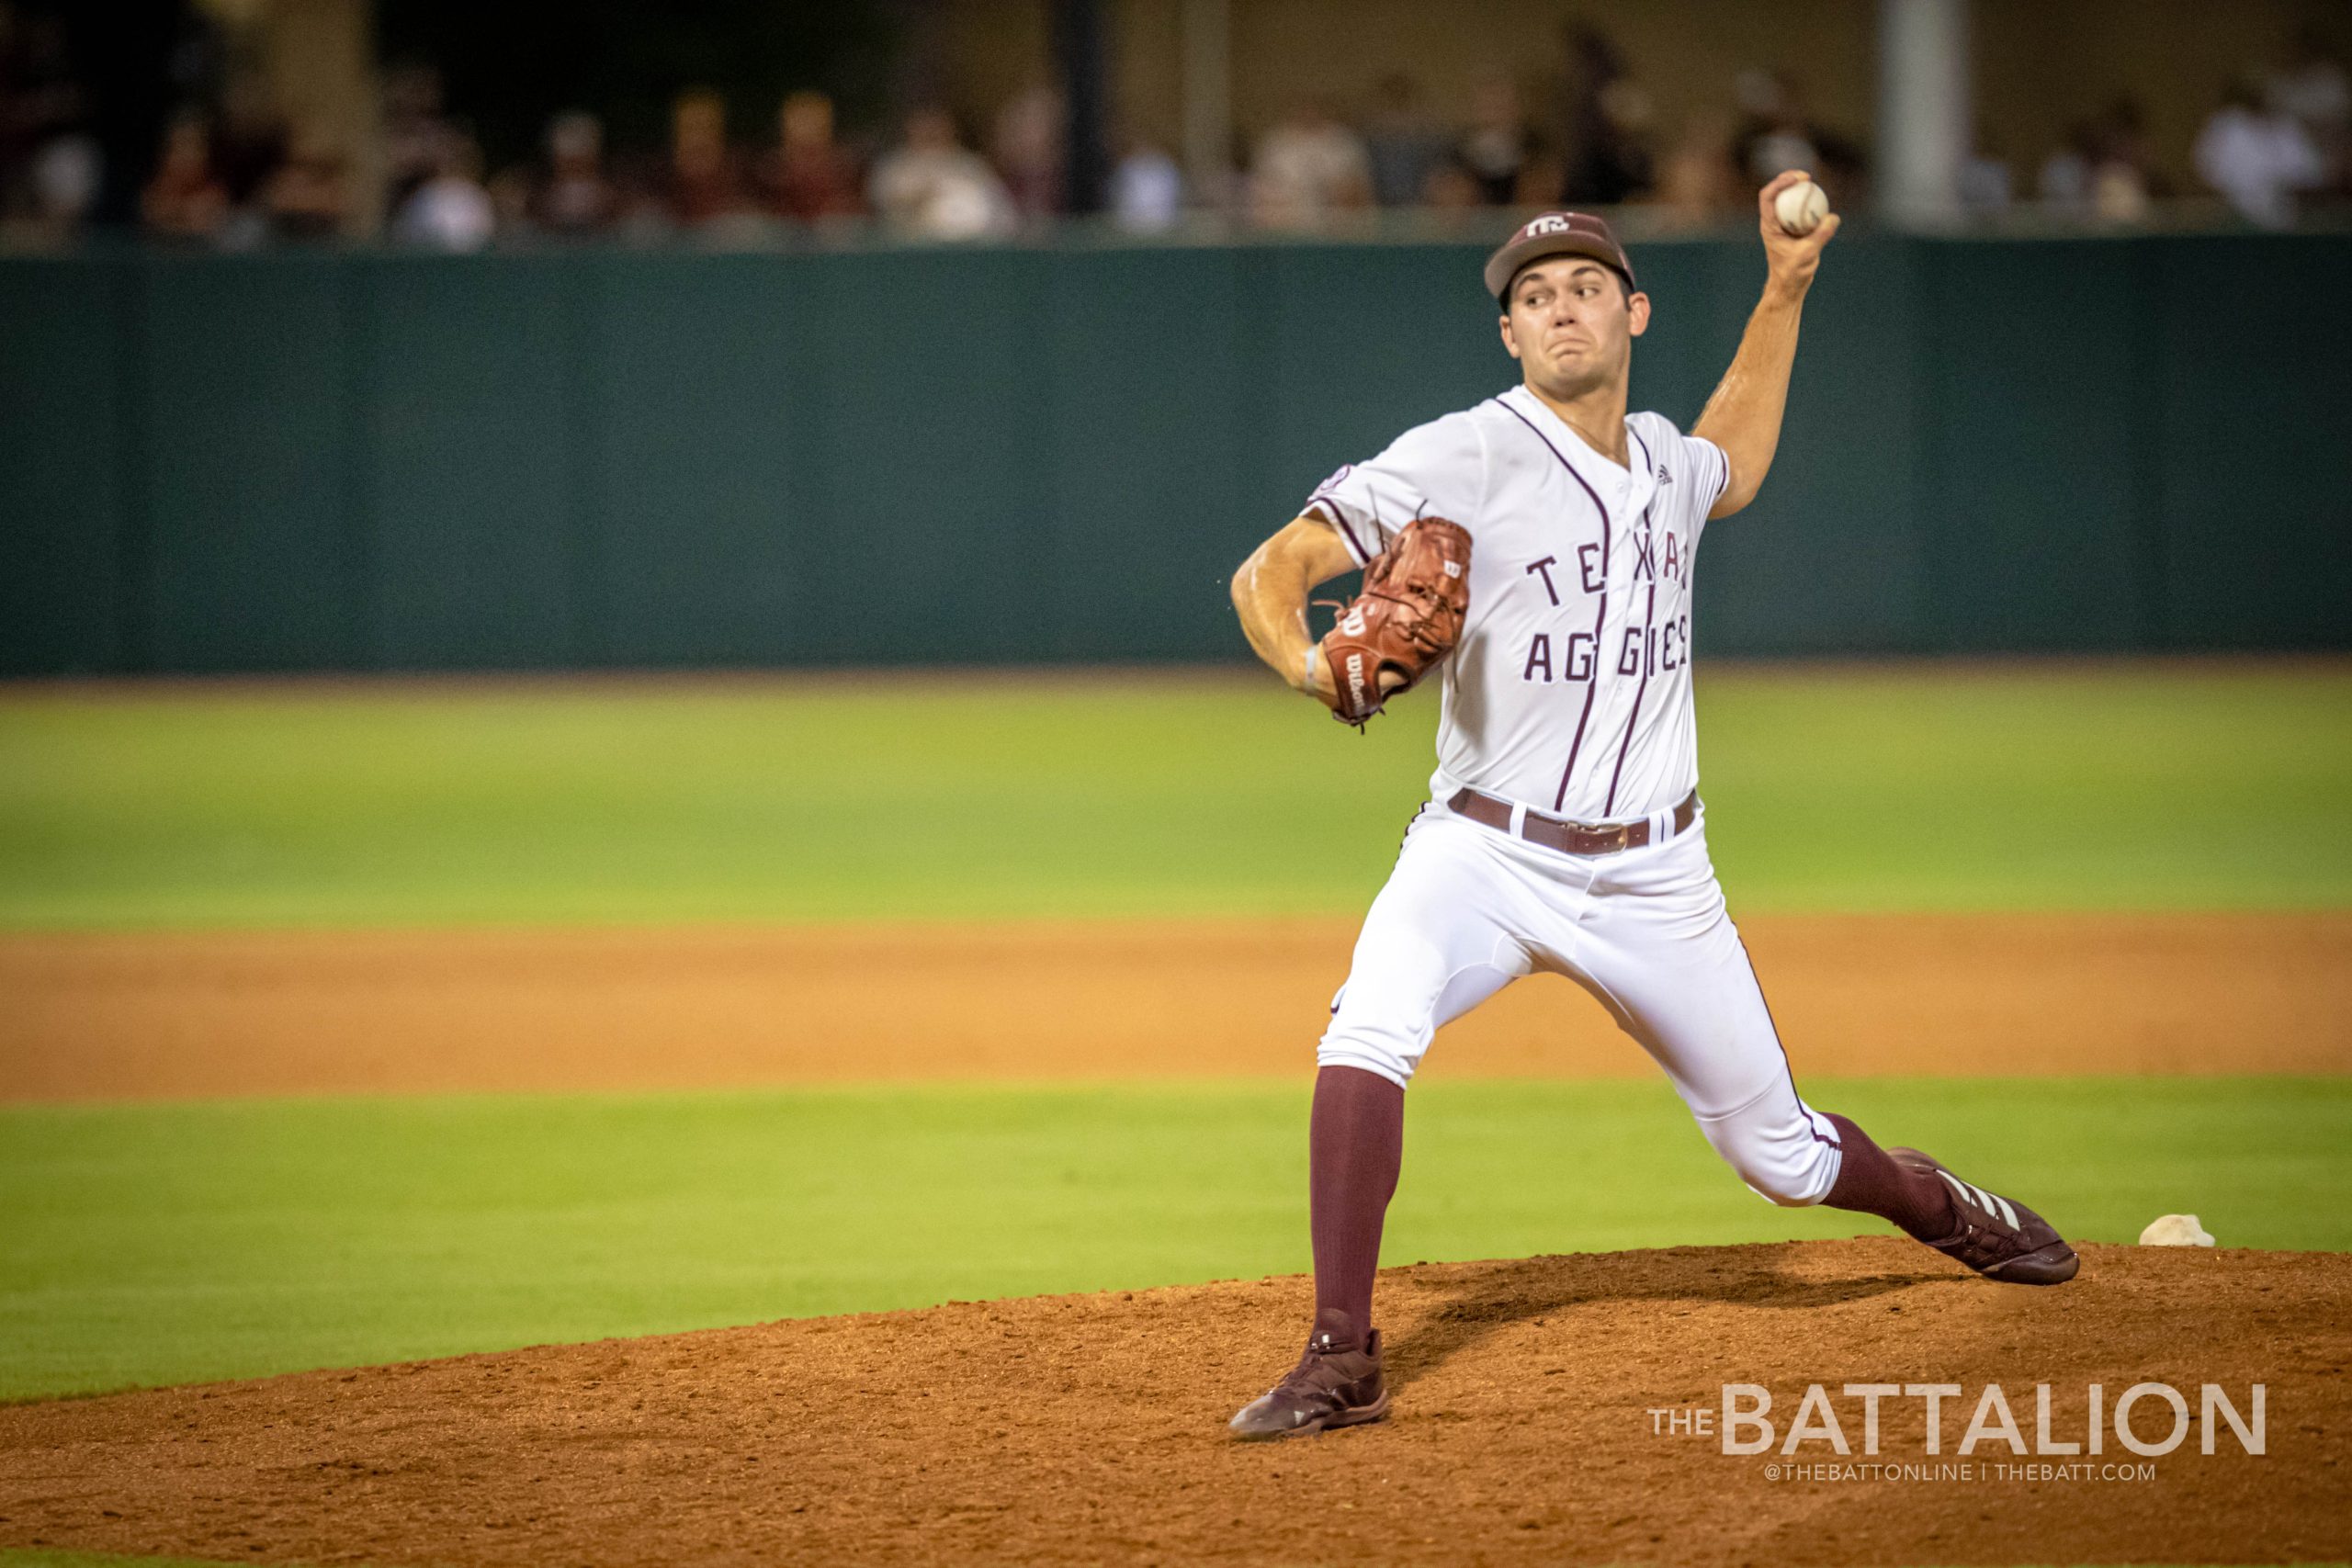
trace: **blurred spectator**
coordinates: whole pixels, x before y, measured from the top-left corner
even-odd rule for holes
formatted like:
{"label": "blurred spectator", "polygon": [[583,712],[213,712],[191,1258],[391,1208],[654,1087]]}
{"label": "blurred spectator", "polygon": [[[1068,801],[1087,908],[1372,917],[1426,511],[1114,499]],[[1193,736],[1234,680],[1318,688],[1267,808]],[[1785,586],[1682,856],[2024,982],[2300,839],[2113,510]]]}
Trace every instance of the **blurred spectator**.
{"label": "blurred spectator", "polygon": [[333,142],[314,129],[296,137],[289,157],[268,177],[258,197],[269,236],[279,241],[313,242],[332,239],[341,232],[346,216],[343,158]]}
{"label": "blurred spectator", "polygon": [[1295,102],[1286,115],[1261,137],[1250,164],[1250,186],[1253,216],[1260,224],[1279,228],[1313,228],[1336,211],[1363,209],[1373,197],[1371,163],[1363,141],[1339,118],[1329,102],[1319,97],[1306,97]]}
{"label": "blurred spectator", "polygon": [[1858,142],[1815,119],[1809,111],[1802,81],[1788,73],[1750,70],[1740,73],[1736,91],[1745,119],[1735,138],[1736,160],[1750,191],[1785,169],[1798,169],[1823,182],[1851,210],[1864,206],[1867,168],[1863,150]]}
{"label": "blurred spectator", "polygon": [[40,136],[77,117],[84,110],[83,96],[72,66],[63,17],[42,10],[24,10],[0,0],[0,96],[5,96],[6,113],[0,116],[0,152],[14,152],[21,137]]}
{"label": "blurred spectator", "polygon": [[489,193],[481,182],[481,154],[471,135],[446,127],[441,135],[434,174],[413,190],[393,218],[392,235],[401,243],[449,252],[471,252],[486,247],[496,231],[496,213]]}
{"label": "blurred spectator", "polygon": [[604,168],[604,125],[594,115],[575,110],[555,116],[546,132],[548,176],[524,205],[528,224],[553,235],[568,237],[601,232],[613,225],[618,209],[618,192]]}
{"label": "blurred spectator", "polygon": [[158,237],[179,240],[209,239],[219,234],[228,216],[228,192],[213,168],[210,125],[201,115],[190,113],[176,117],[166,129],[156,172],[141,195],[141,210],[145,230]]}
{"label": "blurred spectator", "polygon": [[381,91],[386,210],[398,213],[416,189],[436,175],[448,129],[443,117],[442,78],[435,67],[413,61],[393,64],[385,73]]}
{"label": "blurred spectator", "polygon": [[1763,184],[1783,170],[1793,169],[1811,175],[1820,172],[1822,157],[1805,119],[1793,82],[1781,73],[1752,67],[1738,73],[1735,90],[1744,120],[1734,140],[1736,164],[1751,183]]}
{"label": "blurred spectator", "polygon": [[1468,237],[1488,238],[1493,220],[1485,206],[1483,189],[1475,173],[1450,153],[1430,172],[1422,194],[1421,214],[1428,226]]}
{"label": "blurred spectator", "polygon": [[255,72],[244,71],[232,75],[223,90],[211,134],[211,163],[231,207],[231,243],[245,247],[266,241],[271,231],[264,190],[288,156],[289,136],[267,82]]}
{"label": "blurred spectator", "polygon": [[1026,218],[1046,218],[1065,209],[1065,108],[1060,94],[1038,85],[1017,94],[1001,107],[996,118],[991,143],[995,164],[1016,209]]}
{"label": "blurred spectator", "polygon": [[2154,198],[2146,174],[2128,161],[2107,160],[2094,169],[2087,217],[2093,221],[2109,224],[2144,224],[2152,219]]}
{"label": "blurred spectator", "polygon": [[832,99],[819,91],[799,91],[786,96],[778,111],[778,144],[763,170],[762,181],[770,210],[777,216],[805,222],[854,215],[864,210],[854,158],[837,141]]}
{"label": "blurred spectator", "polygon": [[1182,173],[1175,160],[1164,150],[1153,144],[1127,139],[1112,175],[1109,196],[1110,213],[1119,227],[1136,232],[1161,231],[1174,227],[1182,219],[1184,190]]}
{"label": "blurred spectator", "polygon": [[1383,207],[1412,206],[1422,202],[1432,175],[1447,156],[1447,139],[1428,114],[1416,82],[1404,73],[1393,73],[1382,78],[1375,88],[1375,106],[1366,127],[1364,138],[1374,199]]}
{"label": "blurred spectator", "polygon": [[2273,110],[2292,118],[2307,134],[2330,170],[2330,182],[2338,194],[2352,195],[2352,83],[2342,62],[2333,56],[2318,28],[2308,25],[2298,31],[2285,64],[2270,75],[2266,84],[2266,101]]}
{"label": "blurred spectator", "polygon": [[2283,229],[2293,225],[2299,194],[2322,185],[2327,171],[2319,152],[2301,123],[2290,115],[2266,107],[2261,95],[2251,83],[2239,82],[2227,90],[2222,106],[2209,119],[2194,143],[2193,159],[2199,176],[2249,222],[2264,228]]}
{"label": "blurred spectator", "polygon": [[2094,170],[2091,189],[2091,217],[2102,222],[2136,223],[2148,221],[2154,201],[2172,193],[2155,171],[2155,157],[2146,129],[2145,115],[2136,100],[2121,96],[2109,105],[2099,125],[2099,159]]}
{"label": "blurred spectator", "polygon": [[2014,197],[2011,169],[2005,160],[1982,154],[1973,156],[1964,162],[1957,176],[1957,198],[1962,211],[1974,217],[1996,217],[2008,212]]}
{"label": "blurred spectator", "polygon": [[2041,201],[2059,215],[2076,218],[2088,217],[2091,183],[2100,150],[2095,123],[2085,118],[2071,123],[2060,146],[2045,160],[2037,176],[2037,194]]}
{"label": "blurred spectator", "polygon": [[2295,119],[2318,141],[2342,137],[2352,125],[2352,80],[2342,62],[2333,56],[2319,28],[2307,24],[2298,30],[2286,62],[2269,75],[2265,85],[2265,99],[2270,109]]}
{"label": "blurred spectator", "polygon": [[102,152],[96,140],[85,132],[70,131],[51,137],[34,152],[28,163],[22,192],[13,192],[6,213],[1,215],[6,243],[13,246],[47,249],[70,245],[86,227],[101,189],[103,168]]}
{"label": "blurred spectator", "polygon": [[1733,155],[1733,128],[1727,114],[1701,115],[1689,122],[1668,153],[1659,175],[1656,197],[1673,221],[1693,224],[1707,223],[1738,209],[1743,194]]}
{"label": "blurred spectator", "polygon": [[1487,205],[1538,205],[1550,194],[1541,190],[1538,142],[1524,116],[1517,86],[1506,77],[1489,77],[1474,87],[1470,122],[1454,150],[1454,158],[1478,184],[1481,201]]}
{"label": "blurred spectator", "polygon": [[1431,173],[1425,186],[1422,198],[1424,206],[1442,212],[1453,213],[1466,212],[1485,206],[1485,191],[1476,175],[1458,158],[1448,156]]}
{"label": "blurred spectator", "polygon": [[1016,225],[1012,200],[989,164],[962,144],[953,117],[944,108],[925,106],[911,112],[904,121],[902,144],[878,160],[869,179],[868,198],[876,215],[910,234],[932,239],[966,240],[1006,234]]}
{"label": "blurred spectator", "polygon": [[490,176],[483,186],[490,202],[492,220],[493,242],[526,239],[542,231],[535,218],[536,203],[540,188],[532,170],[524,164],[511,164]]}
{"label": "blurred spectator", "polygon": [[2144,162],[2145,141],[2138,130],[2138,106],[2119,100],[2095,120],[2078,120],[2067,130],[2067,140],[2046,160],[2033,186],[2052,214],[2084,223],[2146,223],[2156,191]]}
{"label": "blurred spectator", "polygon": [[1973,148],[1957,175],[1957,196],[1962,211],[1976,216],[1996,216],[2007,211],[2013,199],[2011,165],[1996,152],[1989,127],[1980,119],[1976,127]]}
{"label": "blurred spectator", "polygon": [[39,202],[29,185],[33,161],[55,141],[82,128],[85,106],[83,93],[71,69],[64,22],[61,17],[19,13],[0,0],[0,197],[11,213],[29,212]]}
{"label": "blurred spectator", "polygon": [[1238,126],[1229,128],[1224,141],[1223,157],[1215,157],[1198,168],[1187,159],[1183,164],[1187,198],[1192,207],[1236,216],[1246,216],[1249,193],[1248,169],[1251,152],[1250,139]]}
{"label": "blurred spectator", "polygon": [[727,140],[725,100],[714,91],[695,90],[680,95],[673,107],[671,155],[663,200],[672,222],[687,229],[704,226],[744,213],[750,207],[735,155]]}
{"label": "blurred spectator", "polygon": [[1564,120],[1566,164],[1559,199],[1567,206],[1622,204],[1647,193],[1654,181],[1653,157],[1647,140],[1652,109],[1648,95],[1633,80],[1613,43],[1598,28],[1571,24],[1566,34],[1567,56]]}
{"label": "blurred spectator", "polygon": [[2115,100],[2095,119],[2076,122],[2070,130],[2065,143],[2045,162],[2038,176],[2038,195],[2053,214],[2085,221],[2121,224],[2144,222],[2149,217],[2154,197],[2162,193],[2152,171],[2143,117],[2136,104],[2128,98]]}

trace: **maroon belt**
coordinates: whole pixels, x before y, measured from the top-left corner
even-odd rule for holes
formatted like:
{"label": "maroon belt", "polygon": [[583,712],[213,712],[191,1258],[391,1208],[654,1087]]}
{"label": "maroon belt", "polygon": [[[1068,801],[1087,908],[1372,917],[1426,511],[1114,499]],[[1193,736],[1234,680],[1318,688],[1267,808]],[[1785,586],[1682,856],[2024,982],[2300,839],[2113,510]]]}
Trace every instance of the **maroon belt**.
{"label": "maroon belt", "polygon": [[[1650,842],[1650,822],[1646,819],[1613,827],[1600,828],[1553,818],[1530,810],[1526,811],[1518,835],[1531,842],[1567,853],[1589,856],[1608,854],[1645,846]],[[1493,829],[1510,832],[1514,807],[1510,803],[1465,787],[1446,802],[1451,811]],[[1695,789],[1673,809],[1674,833],[1686,832],[1695,818],[1699,797]]]}

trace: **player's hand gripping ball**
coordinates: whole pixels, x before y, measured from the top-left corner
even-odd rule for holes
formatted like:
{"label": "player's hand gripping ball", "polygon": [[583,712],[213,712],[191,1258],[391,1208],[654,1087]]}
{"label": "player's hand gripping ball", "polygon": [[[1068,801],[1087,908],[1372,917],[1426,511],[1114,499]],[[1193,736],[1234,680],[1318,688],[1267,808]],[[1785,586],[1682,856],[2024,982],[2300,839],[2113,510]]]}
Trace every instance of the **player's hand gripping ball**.
{"label": "player's hand gripping ball", "polygon": [[1449,520],[1427,516],[1405,525],[1366,571],[1363,592],[1343,611],[1321,644],[1336,689],[1325,695],[1338,719],[1360,727],[1381,711],[1386,698],[1409,688],[1459,642],[1467,609],[1471,541],[1467,529]]}
{"label": "player's hand gripping ball", "polygon": [[1809,180],[1801,180],[1781,190],[1774,200],[1774,215],[1782,229],[1791,235],[1802,236],[1812,232],[1828,214],[1827,197],[1822,187]]}

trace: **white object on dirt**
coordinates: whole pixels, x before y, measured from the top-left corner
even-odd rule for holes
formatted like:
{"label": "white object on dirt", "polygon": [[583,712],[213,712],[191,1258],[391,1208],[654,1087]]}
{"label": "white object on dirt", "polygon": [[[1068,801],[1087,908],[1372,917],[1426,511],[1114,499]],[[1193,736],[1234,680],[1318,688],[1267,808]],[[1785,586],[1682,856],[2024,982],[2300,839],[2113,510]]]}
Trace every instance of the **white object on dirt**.
{"label": "white object on dirt", "polygon": [[2215,1238],[2203,1230],[2196,1214],[2165,1214],[2150,1224],[2140,1235],[2140,1245],[2146,1246],[2212,1247],[2216,1245]]}

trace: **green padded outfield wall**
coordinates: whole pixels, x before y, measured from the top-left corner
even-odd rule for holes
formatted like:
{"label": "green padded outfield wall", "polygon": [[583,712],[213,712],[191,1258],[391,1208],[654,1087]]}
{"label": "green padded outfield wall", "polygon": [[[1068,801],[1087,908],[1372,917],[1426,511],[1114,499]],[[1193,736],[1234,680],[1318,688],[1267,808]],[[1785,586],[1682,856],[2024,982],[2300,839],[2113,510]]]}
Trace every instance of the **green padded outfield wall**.
{"label": "green padded outfield wall", "polygon": [[[730,255],[610,249],[458,257],[314,253],[207,256],[131,253],[0,261],[0,673],[840,665],[1240,658],[1224,590],[1229,568],[1335,467],[1513,379],[1476,284],[1479,247],[1434,243],[1149,247],[1074,243],[1057,247]],[[1709,534],[1701,577],[1702,653],[1863,653],[2346,648],[2352,629],[2352,239],[2341,235],[1933,240],[1853,233],[1838,243],[1811,301],[1782,452],[1762,501]],[[1688,241],[1637,248],[1657,316],[1636,355],[1636,402],[1689,423],[1727,360],[1762,273],[1753,243]]]}

